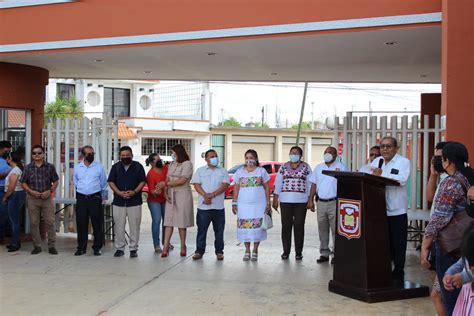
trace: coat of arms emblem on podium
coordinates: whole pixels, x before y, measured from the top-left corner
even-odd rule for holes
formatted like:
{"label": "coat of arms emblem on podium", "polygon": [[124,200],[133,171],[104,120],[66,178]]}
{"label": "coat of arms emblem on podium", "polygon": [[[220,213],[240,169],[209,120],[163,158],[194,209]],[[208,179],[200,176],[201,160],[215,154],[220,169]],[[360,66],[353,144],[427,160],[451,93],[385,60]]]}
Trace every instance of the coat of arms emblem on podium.
{"label": "coat of arms emblem on podium", "polygon": [[337,228],[338,234],[347,238],[348,239],[356,239],[361,237],[361,201],[356,200],[342,199],[338,199],[337,222]]}

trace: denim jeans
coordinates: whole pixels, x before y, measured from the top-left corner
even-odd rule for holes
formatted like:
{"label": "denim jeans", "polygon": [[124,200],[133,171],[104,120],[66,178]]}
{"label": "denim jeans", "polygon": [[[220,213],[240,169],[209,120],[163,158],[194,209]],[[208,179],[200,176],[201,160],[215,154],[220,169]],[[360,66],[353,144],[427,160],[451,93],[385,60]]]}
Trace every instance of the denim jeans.
{"label": "denim jeans", "polygon": [[160,230],[162,227],[162,220],[164,221],[165,212],[165,208],[166,202],[147,202],[152,218],[152,222],[151,226],[153,242],[154,243],[154,247],[156,247],[160,246]]}
{"label": "denim jeans", "polygon": [[7,204],[7,208],[9,217],[11,223],[11,227],[12,235],[10,244],[15,247],[18,247],[20,242],[19,238],[20,234],[20,211],[24,205],[25,201],[26,195],[24,191],[14,191],[10,197]]}
{"label": "denim jeans", "polygon": [[442,299],[444,308],[447,315],[452,315],[458,296],[460,292],[460,289],[456,289],[452,291],[447,291],[444,286],[442,281],[445,274],[449,267],[455,263],[460,259],[450,255],[443,254],[440,246],[438,242],[435,242],[436,256],[436,271],[437,275],[440,285]]}
{"label": "denim jeans", "polygon": [[4,186],[0,186],[0,239],[4,238],[6,236],[8,221],[8,216],[7,205],[2,203],[3,198],[5,193],[4,190]]}
{"label": "denim jeans", "polygon": [[207,232],[210,224],[212,221],[215,236],[215,240],[214,244],[215,248],[215,254],[223,254],[224,246],[224,239],[223,239],[225,224],[225,213],[224,209],[218,210],[215,209],[211,210],[206,210],[198,209],[196,217],[196,221],[198,228],[196,240],[197,250],[196,248],[196,253],[204,254],[206,246]]}

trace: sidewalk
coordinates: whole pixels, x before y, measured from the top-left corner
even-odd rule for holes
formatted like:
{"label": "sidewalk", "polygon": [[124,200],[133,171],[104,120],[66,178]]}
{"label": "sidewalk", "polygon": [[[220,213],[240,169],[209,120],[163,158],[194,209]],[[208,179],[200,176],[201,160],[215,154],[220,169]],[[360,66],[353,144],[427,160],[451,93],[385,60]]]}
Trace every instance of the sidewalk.
{"label": "sidewalk", "polygon": [[[279,215],[275,215],[275,227],[269,232],[267,241],[262,242],[258,262],[242,262],[244,247],[238,244],[235,236],[236,219],[230,210],[230,202],[226,201],[225,261],[221,262],[215,260],[213,245],[213,230],[209,229],[207,253],[201,261],[195,262],[190,258],[194,252],[196,228],[190,229],[188,235],[188,257],[180,258],[177,231],[173,237],[173,243],[176,247],[167,259],[154,254],[151,238],[149,212],[145,204],[143,208],[143,218],[141,230],[139,257],[131,260],[127,249],[125,257],[113,258],[113,244],[107,244],[101,257],[94,257],[90,248],[85,256],[77,257],[73,256],[76,240],[74,234],[59,234],[57,246],[60,255],[52,256],[45,251],[35,256],[30,255],[31,243],[22,245],[22,251],[13,254],[7,253],[5,248],[0,249],[0,315],[7,315],[151,315],[214,315],[218,314],[241,315],[435,315],[430,298],[425,298],[374,304],[367,304],[328,292],[327,286],[332,274],[331,264],[316,264],[318,240],[315,214],[309,212],[307,217],[304,259],[299,262],[295,261],[293,252],[287,262],[280,259],[281,249]],[[411,248],[407,255],[406,273],[409,280],[431,286],[435,274],[419,267],[418,253]]]}

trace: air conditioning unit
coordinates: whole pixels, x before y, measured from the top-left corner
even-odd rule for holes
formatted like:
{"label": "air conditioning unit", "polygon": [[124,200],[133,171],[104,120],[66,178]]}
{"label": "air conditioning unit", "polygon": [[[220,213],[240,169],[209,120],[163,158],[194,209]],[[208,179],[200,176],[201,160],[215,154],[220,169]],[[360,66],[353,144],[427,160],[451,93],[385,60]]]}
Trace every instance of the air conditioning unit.
{"label": "air conditioning unit", "polygon": [[104,110],[104,91],[103,87],[98,87],[96,84],[91,86],[84,86],[84,111],[86,116],[90,118],[96,117],[98,118],[102,118],[102,113]]}

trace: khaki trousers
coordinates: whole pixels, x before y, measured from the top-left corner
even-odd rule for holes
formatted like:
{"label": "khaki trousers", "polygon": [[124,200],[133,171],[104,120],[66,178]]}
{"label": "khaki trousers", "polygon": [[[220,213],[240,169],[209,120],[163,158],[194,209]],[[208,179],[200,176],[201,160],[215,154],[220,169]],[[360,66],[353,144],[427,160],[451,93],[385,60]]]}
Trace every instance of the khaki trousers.
{"label": "khaki trousers", "polygon": [[35,247],[41,247],[40,221],[43,220],[46,230],[48,234],[48,247],[55,247],[56,234],[55,225],[55,211],[52,198],[50,197],[45,200],[28,195],[27,197],[26,204],[28,211],[30,219],[30,228],[33,241]]}
{"label": "khaki trousers", "polygon": [[125,232],[126,220],[128,216],[128,218],[130,243],[129,246],[130,251],[134,250],[138,250],[138,246],[140,230],[141,219],[142,213],[141,205],[134,206],[128,207],[122,207],[113,205],[113,214],[114,224],[115,240],[114,244],[116,249],[119,250],[124,251],[126,245]]}
{"label": "khaki trousers", "polygon": [[317,210],[318,228],[320,243],[320,255],[328,257],[332,251],[329,248],[329,236],[331,230],[332,239],[334,244],[335,239],[336,217],[337,200],[332,201],[328,202],[317,201]]}

